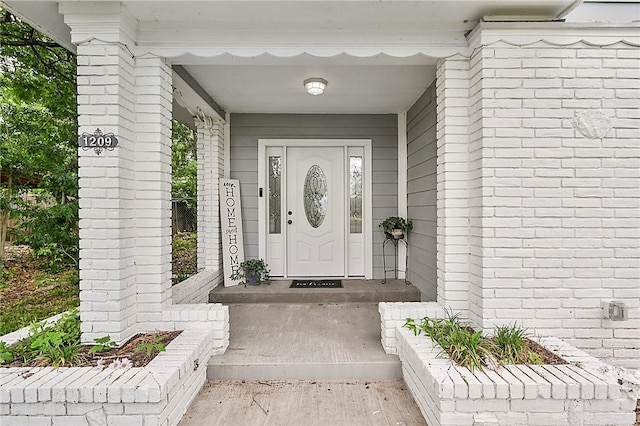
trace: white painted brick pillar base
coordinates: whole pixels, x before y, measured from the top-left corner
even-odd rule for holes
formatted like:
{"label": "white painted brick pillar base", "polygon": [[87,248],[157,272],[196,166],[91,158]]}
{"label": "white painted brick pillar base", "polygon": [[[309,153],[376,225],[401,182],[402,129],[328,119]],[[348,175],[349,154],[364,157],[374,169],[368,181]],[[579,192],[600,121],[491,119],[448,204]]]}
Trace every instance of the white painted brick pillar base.
{"label": "white painted brick pillar base", "polygon": [[204,116],[196,118],[198,168],[197,177],[198,209],[197,213],[198,239],[198,251],[197,255],[198,269],[215,270],[222,269],[222,259],[220,218],[219,209],[219,179],[223,177],[224,171],[224,121]]}
{"label": "white painted brick pillar base", "polygon": [[[102,151],[99,156],[94,150],[79,150],[80,256],[80,310],[84,342],[92,342],[94,338],[108,334],[117,342],[125,341],[137,332],[140,321],[160,321],[163,309],[171,304],[171,236],[170,227],[171,157],[170,136],[172,91],[170,67],[158,57],[134,58],[128,46],[134,46],[127,24],[121,14],[120,5],[104,5],[89,16],[75,5],[68,4],[60,8],[72,30],[72,40],[78,47],[78,108],[80,132],[92,133],[98,128],[105,133],[111,132],[119,138],[119,144],[115,149]],[[99,38],[90,23],[96,21],[95,13],[102,14]]]}
{"label": "white painted brick pillar base", "polygon": [[462,57],[452,57],[438,61],[436,80],[437,114],[437,300],[441,305],[460,313],[464,318],[469,316],[469,286],[468,282],[469,262],[468,252],[469,248],[468,197],[468,151],[469,59]]}

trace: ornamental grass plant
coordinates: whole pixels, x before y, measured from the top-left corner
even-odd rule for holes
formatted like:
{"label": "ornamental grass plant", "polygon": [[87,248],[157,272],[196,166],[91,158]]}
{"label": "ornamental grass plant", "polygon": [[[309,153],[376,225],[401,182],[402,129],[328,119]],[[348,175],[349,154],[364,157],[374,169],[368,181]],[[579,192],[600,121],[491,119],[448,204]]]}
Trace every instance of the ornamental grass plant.
{"label": "ornamental grass plant", "polygon": [[481,332],[461,323],[457,314],[448,312],[445,318],[435,318],[425,317],[418,322],[411,318],[407,318],[404,327],[413,331],[414,335],[425,334],[443,349],[442,355],[446,354],[461,367],[496,370],[502,365],[515,364],[542,364],[540,357],[527,346],[528,332],[515,324],[498,327],[493,336],[486,336]]}

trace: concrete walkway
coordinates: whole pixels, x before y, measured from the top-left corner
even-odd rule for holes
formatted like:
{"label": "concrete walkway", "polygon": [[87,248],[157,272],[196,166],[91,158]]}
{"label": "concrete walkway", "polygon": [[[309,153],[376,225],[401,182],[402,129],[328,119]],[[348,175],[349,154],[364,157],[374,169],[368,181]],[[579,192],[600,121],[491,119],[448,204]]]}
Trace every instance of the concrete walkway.
{"label": "concrete walkway", "polygon": [[239,426],[250,425],[320,425],[324,426],[335,425],[394,425],[426,425],[418,408],[402,381],[379,381],[321,382],[309,381],[291,382],[218,381],[207,383],[182,419],[179,426],[196,426],[219,425]]}

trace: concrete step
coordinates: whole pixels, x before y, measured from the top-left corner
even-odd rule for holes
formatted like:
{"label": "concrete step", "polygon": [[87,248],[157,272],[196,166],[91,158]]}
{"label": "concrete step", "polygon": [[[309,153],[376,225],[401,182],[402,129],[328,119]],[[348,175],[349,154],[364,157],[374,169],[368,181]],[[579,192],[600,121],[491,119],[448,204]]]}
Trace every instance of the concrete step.
{"label": "concrete step", "polygon": [[262,284],[258,286],[248,286],[240,285],[232,287],[225,287],[219,286],[210,292],[208,300],[212,303],[234,304],[243,303],[361,303],[397,302],[420,301],[420,291],[411,284],[407,284],[402,280],[389,280],[383,285],[380,280],[342,279],[343,288],[316,288],[290,289],[291,280],[273,280],[270,285]]}
{"label": "concrete step", "polygon": [[356,380],[398,380],[402,378],[402,372],[400,363],[398,359],[378,362],[366,362],[358,363],[354,362],[332,363],[319,363],[267,364],[263,363],[251,364],[218,364],[210,362],[207,371],[207,379],[212,380],[257,380],[264,381],[297,380],[329,380],[333,381]]}
{"label": "concrete step", "polygon": [[230,304],[230,345],[224,355],[212,357],[208,365],[207,376],[209,380],[395,380],[402,378],[401,366],[397,356],[385,354],[380,343],[380,320],[376,303],[337,303],[288,304],[275,303],[271,304]]}

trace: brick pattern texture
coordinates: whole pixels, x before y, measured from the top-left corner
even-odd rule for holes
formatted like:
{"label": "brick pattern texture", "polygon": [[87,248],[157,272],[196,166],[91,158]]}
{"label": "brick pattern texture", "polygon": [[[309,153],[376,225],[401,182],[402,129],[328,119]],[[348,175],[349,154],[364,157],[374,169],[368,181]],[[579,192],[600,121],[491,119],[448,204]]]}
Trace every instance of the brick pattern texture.
{"label": "brick pattern texture", "polygon": [[163,59],[153,56],[134,57],[127,46],[134,44],[121,15],[115,15],[103,26],[99,38],[87,37],[86,16],[66,15],[65,20],[72,28],[72,41],[77,44],[78,80],[78,108],[80,132],[93,133],[98,128],[105,133],[113,132],[120,141],[116,149],[102,151],[99,156],[92,150],[79,149],[80,257],[80,310],[84,343],[89,342],[108,333],[116,342],[123,342],[139,331],[141,322],[160,322],[163,310],[171,305],[171,228],[170,224],[171,174],[171,131],[172,101],[171,68]]}
{"label": "brick pattern texture", "polygon": [[[640,50],[623,42],[603,47],[579,43],[560,48],[541,42],[523,47],[497,42],[486,46],[477,46],[470,60],[469,193],[471,231],[470,236],[470,316],[481,328],[515,321],[542,334],[557,336],[601,359],[618,365],[636,368],[640,366],[640,238],[639,149],[640,131]],[[613,128],[604,138],[586,138],[572,125],[576,114],[592,110],[601,111],[612,120]],[[629,320],[616,322],[603,318],[602,301],[621,300],[629,307]]]}
{"label": "brick pattern texture", "polygon": [[197,186],[198,198],[198,270],[216,270],[222,269],[222,256],[219,199],[219,179],[223,177],[224,171],[224,122],[203,116],[203,119],[196,119],[197,136],[198,169],[197,174],[198,182]]}

